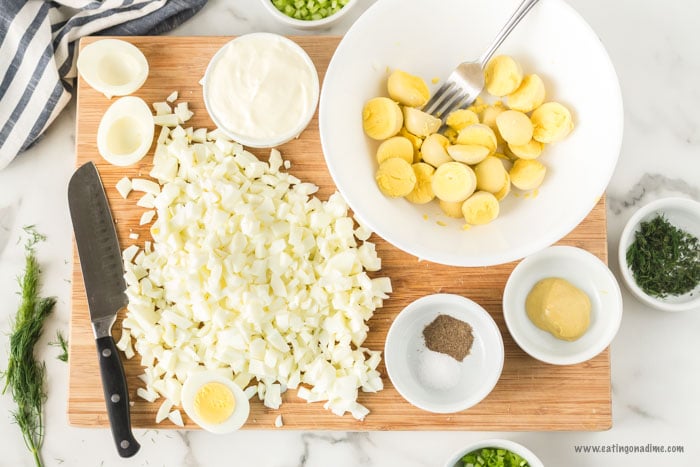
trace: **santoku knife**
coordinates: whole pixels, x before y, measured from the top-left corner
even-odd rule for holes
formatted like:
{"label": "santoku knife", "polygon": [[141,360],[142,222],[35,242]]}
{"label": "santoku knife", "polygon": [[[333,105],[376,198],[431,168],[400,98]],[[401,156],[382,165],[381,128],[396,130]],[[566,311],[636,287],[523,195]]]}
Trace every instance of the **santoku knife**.
{"label": "santoku knife", "polygon": [[115,228],[102,182],[95,166],[91,161],[76,170],[69,183],[68,196],[70,210],[88,302],[91,320],[96,342],[104,394],[112,432],[120,457],[130,457],[136,454],[140,448],[131,431],[129,398],[124,371],[111,333],[118,311],[127,305],[126,286],[123,274],[122,259]]}

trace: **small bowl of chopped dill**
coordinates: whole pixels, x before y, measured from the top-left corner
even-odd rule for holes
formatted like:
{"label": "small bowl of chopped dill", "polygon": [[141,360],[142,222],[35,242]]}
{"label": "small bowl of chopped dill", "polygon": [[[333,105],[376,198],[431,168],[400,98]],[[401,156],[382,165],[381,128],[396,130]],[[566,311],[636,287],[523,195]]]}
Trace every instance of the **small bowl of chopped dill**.
{"label": "small bowl of chopped dill", "polygon": [[634,213],[627,223],[621,236],[618,255],[622,277],[631,293],[642,302],[657,309],[665,311],[686,311],[700,308],[700,203],[689,199],[673,197],[656,200],[644,206]]}
{"label": "small bowl of chopped dill", "polygon": [[294,28],[303,30],[327,28],[345,16],[359,0],[260,0],[266,10],[279,21]]}
{"label": "small bowl of chopped dill", "polygon": [[509,440],[501,439],[488,439],[473,444],[466,447],[455,453],[445,465],[445,467],[485,467],[489,466],[500,467],[543,467],[544,465],[540,459],[530,450],[518,443]]}

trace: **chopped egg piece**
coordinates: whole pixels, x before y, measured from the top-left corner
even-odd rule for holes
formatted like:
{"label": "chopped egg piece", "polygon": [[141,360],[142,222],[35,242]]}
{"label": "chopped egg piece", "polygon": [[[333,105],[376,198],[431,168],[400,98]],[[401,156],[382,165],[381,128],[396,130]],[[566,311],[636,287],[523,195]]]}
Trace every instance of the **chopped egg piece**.
{"label": "chopped egg piece", "polygon": [[116,185],[116,188],[121,197],[125,199],[127,198],[129,193],[132,191],[132,185],[130,180],[128,177],[124,177],[118,181]]}
{"label": "chopped egg piece", "polygon": [[155,207],[154,203],[155,199],[154,195],[150,194],[151,193],[146,193],[145,195],[140,198],[137,202],[137,206],[149,209],[151,209]]}
{"label": "chopped egg piece", "polygon": [[172,402],[169,399],[165,399],[161,404],[156,415],[156,423],[160,423],[164,420],[168,418],[169,413],[173,406]]}
{"label": "chopped egg piece", "polygon": [[160,187],[157,183],[150,180],[139,178],[134,178],[131,182],[133,190],[143,192],[149,193],[155,196],[160,193]]}
{"label": "chopped egg piece", "polygon": [[184,424],[181,413],[179,410],[174,410],[168,414],[168,418],[171,422],[177,426],[182,427],[184,427]]}
{"label": "chopped egg piece", "polygon": [[168,103],[164,102],[156,102],[152,104],[153,107],[156,112],[156,116],[168,115],[173,113],[172,109]]}
{"label": "chopped egg piece", "polygon": [[139,225],[145,225],[151,222],[154,217],[157,211],[151,210],[148,211],[145,211],[142,215],[139,222]]}

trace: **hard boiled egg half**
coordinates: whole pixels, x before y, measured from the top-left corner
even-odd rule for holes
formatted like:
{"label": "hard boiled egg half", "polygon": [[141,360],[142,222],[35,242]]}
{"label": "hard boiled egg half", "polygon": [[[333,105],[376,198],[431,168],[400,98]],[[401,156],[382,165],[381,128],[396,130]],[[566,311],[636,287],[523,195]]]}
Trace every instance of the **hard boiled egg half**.
{"label": "hard boiled egg half", "polygon": [[214,371],[202,370],[190,373],[182,388],[181,397],[182,407],[190,418],[202,428],[210,432],[220,434],[231,432],[240,428],[246,421],[249,415],[249,403],[248,399],[240,387],[230,379]]}
{"label": "hard boiled egg half", "polygon": [[83,79],[94,89],[104,94],[108,98],[127,95],[133,93],[141,87],[148,76],[149,66],[144,54],[135,46],[128,42],[116,39],[104,39],[89,44],[81,50],[77,62],[77,68]]}
{"label": "hard boiled egg half", "polygon": [[110,106],[103,116],[98,127],[97,140],[98,150],[101,156],[111,164],[119,166],[126,166],[134,164],[141,160],[147,153],[153,141],[154,131],[154,119],[148,106],[142,98],[127,96],[119,99]]}

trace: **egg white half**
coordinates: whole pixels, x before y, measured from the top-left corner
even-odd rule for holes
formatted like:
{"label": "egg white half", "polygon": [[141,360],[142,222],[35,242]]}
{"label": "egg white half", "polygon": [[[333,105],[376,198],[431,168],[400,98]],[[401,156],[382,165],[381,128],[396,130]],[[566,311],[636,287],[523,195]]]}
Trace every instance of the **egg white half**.
{"label": "egg white half", "polygon": [[150,109],[143,99],[131,96],[127,96],[119,99],[110,106],[103,116],[98,127],[97,138],[98,151],[103,158],[113,165],[126,166],[134,164],[141,160],[147,153],[153,141],[154,133],[154,121]]}

